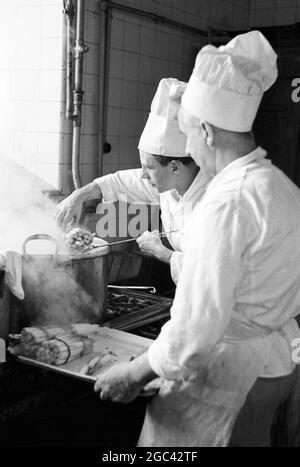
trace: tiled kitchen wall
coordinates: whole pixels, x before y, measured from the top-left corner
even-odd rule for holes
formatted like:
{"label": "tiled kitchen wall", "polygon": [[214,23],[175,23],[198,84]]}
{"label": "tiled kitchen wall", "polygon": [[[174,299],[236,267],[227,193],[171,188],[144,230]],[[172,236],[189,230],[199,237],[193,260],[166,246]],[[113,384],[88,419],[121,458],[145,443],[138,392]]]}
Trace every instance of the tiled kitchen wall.
{"label": "tiled kitchen wall", "polygon": [[293,24],[300,21],[300,0],[252,0],[249,17],[249,27],[270,26],[277,26]]}
{"label": "tiled kitchen wall", "polygon": [[[67,120],[65,116],[65,96],[62,92],[62,84],[65,88],[65,63],[63,63],[64,35],[63,24],[64,20],[62,0],[12,0],[1,6],[0,25],[0,37],[2,46],[0,50],[0,101],[1,105],[0,120],[1,154],[12,158],[55,188],[61,189],[65,192],[72,191],[71,156],[71,140],[72,122]],[[84,90],[81,149],[81,172],[83,183],[89,181],[98,173],[99,155],[98,135],[99,131],[99,76],[100,6],[99,0],[87,0],[85,15],[85,41],[89,49],[84,58],[83,86]]]}
{"label": "tiled kitchen wall", "polygon": [[83,83],[83,88],[84,92],[83,99],[82,118],[81,141],[81,176],[83,184],[87,183],[96,177],[99,171],[99,136],[100,128],[99,124],[100,104],[100,92],[101,78],[102,74],[100,68],[100,51],[101,31],[100,4],[99,0],[86,0],[84,42],[88,47],[88,51],[84,56]]}
{"label": "tiled kitchen wall", "polygon": [[58,184],[59,164],[61,92],[62,68],[62,2],[58,0],[11,0],[7,2],[1,2],[0,27],[0,80],[1,84],[0,99],[0,132],[1,144],[0,149],[1,155],[9,156],[56,188]]}
{"label": "tiled kitchen wall", "polygon": [[[139,166],[138,141],[150,109],[150,104],[160,79],[164,77],[174,77],[185,81],[189,78],[197,51],[208,41],[205,37],[128,13],[112,10],[108,73],[106,141],[111,144],[112,150],[107,154],[102,154],[102,134],[100,93],[104,75],[100,53],[103,40],[101,0],[86,0],[85,25],[85,41],[89,49],[84,58],[82,139],[81,144],[81,174],[83,183],[87,183],[100,174]],[[62,188],[65,193],[72,190],[70,156],[71,123],[65,120],[62,92],[64,73],[62,60],[64,36],[63,27],[63,0],[11,0],[1,5],[0,26],[0,78],[0,133],[1,143],[0,152],[13,158],[56,188]],[[205,31],[208,27],[223,31],[235,29],[244,30],[250,27],[293,23],[300,20],[300,0],[117,0],[121,4],[159,15]]]}
{"label": "tiled kitchen wall", "polygon": [[[110,173],[120,169],[125,169],[139,166],[139,157],[137,147],[139,138],[150,110],[150,105],[160,79],[164,77],[175,77],[186,82],[192,71],[194,60],[199,49],[207,42],[207,38],[199,35],[158,23],[120,11],[112,10],[111,42],[109,74],[108,105],[107,134],[106,141],[111,144],[112,149],[110,153],[103,155],[103,174]],[[242,0],[231,1],[217,0],[122,0],[119,3],[146,11],[204,30],[209,26],[218,30],[241,29],[247,26],[249,1]]]}

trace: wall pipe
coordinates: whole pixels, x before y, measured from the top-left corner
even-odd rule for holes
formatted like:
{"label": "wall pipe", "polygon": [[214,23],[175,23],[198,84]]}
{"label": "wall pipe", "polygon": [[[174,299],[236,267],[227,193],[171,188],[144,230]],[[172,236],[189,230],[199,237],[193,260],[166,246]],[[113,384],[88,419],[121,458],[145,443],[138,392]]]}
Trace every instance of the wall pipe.
{"label": "wall pipe", "polygon": [[73,19],[75,14],[75,10],[73,0],[64,0],[64,6],[63,13],[65,14],[66,22],[66,46],[67,50],[66,65],[66,116],[68,119],[72,119],[73,111],[73,96],[72,92],[73,86]]}
{"label": "wall pipe", "polygon": [[88,51],[88,47],[84,43],[84,24],[85,2],[84,0],[77,0],[76,37],[74,51],[75,68],[74,77],[74,102],[72,119],[73,117],[73,134],[72,157],[72,172],[75,189],[81,188],[82,184],[80,174],[80,135],[82,115],[82,111],[83,91],[82,87],[83,73],[83,54]]}
{"label": "wall pipe", "polygon": [[110,147],[108,149],[106,140],[107,126],[108,100],[109,75],[110,57],[111,24],[112,15],[110,9],[106,8],[106,4],[102,2],[101,7],[102,11],[101,20],[102,18],[101,28],[102,34],[101,32],[102,39],[100,43],[101,49],[101,67],[103,71],[101,88],[100,107],[101,111],[100,120],[101,129],[99,141],[99,145],[101,153],[99,159],[99,176],[102,176],[103,172],[103,152],[105,153],[109,152]]}

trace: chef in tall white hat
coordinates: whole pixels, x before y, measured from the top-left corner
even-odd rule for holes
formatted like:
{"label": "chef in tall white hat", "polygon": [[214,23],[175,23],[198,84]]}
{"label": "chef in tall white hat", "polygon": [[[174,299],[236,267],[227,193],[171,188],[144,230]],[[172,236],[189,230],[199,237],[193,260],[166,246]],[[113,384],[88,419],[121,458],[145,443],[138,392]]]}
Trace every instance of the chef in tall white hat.
{"label": "chef in tall white hat", "polygon": [[165,78],[160,81],[151,105],[151,111],[139,142],[138,146],[142,169],[124,170],[95,179],[92,183],[76,191],[59,205],[57,211],[57,221],[64,227],[75,216],[79,216],[82,209],[83,202],[91,198],[98,198],[105,202],[111,202],[118,201],[125,194],[128,203],[134,203],[138,202],[148,204],[155,203],[160,205],[164,232],[168,232],[167,237],[173,250],[164,246],[156,232],[145,232],[138,238],[137,243],[142,251],[155,256],[160,260],[170,264],[172,279],[177,283],[181,266],[182,257],[185,241],[185,228],[195,206],[201,199],[211,178],[201,173],[192,158],[185,154],[186,138],[179,128],[178,115],[182,96],[186,88],[186,83],[173,78]]}
{"label": "chef in tall white hat", "polygon": [[266,158],[266,152],[256,145],[251,129],[263,93],[275,82],[277,75],[276,54],[264,36],[258,30],[236,37],[224,47],[205,46],[198,54],[194,70],[182,100],[182,109],[179,116],[181,127],[187,137],[187,150],[204,172],[214,177],[201,201],[193,211],[190,233],[186,245],[183,264],[169,321],[163,326],[160,334],[145,354],[128,364],[113,367],[99,378],[95,386],[102,399],[127,402],[133,399],[145,383],[160,375],[163,381],[159,393],[149,402],[139,442],[139,446],[228,446],[231,438],[231,446],[269,446],[274,413],[281,402],[287,398],[293,387],[295,375],[295,364],[292,358],[293,339],[299,337],[299,328],[293,318],[299,313],[300,293],[300,193],[298,188]]}

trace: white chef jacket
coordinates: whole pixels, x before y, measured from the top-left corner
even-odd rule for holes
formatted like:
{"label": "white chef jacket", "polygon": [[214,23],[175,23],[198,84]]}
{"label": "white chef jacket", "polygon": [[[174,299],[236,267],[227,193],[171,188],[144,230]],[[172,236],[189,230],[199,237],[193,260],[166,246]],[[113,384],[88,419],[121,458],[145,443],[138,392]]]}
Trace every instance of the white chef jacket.
{"label": "white chef jacket", "polygon": [[211,352],[219,342],[240,344],[254,342],[254,347],[262,356],[264,363],[259,376],[276,377],[288,374],[293,370],[292,351],[292,340],[300,335],[298,326],[294,318],[300,311],[300,191],[285,174],[265,159],[266,153],[261,147],[251,153],[230,163],[212,180],[202,200],[194,210],[191,231],[187,241],[181,274],[171,312],[171,319],[163,327],[160,334],[148,350],[149,361],[155,373],[168,380],[188,379],[209,360]]}
{"label": "white chef jacket", "polygon": [[147,180],[142,178],[142,169],[133,169],[120,171],[98,178],[94,180],[99,186],[103,195],[103,202],[112,202],[120,200],[120,195],[126,195],[128,203],[134,203],[155,204],[160,205],[161,213],[161,217],[165,232],[176,231],[166,235],[171,245],[175,250],[171,257],[170,262],[171,274],[174,282],[177,284],[183,256],[183,252],[185,244],[185,228],[188,224],[193,210],[195,206],[202,198],[210,181],[208,177],[199,171],[193,182],[183,196],[180,196],[176,190],[171,190],[160,194],[155,188],[151,186]]}

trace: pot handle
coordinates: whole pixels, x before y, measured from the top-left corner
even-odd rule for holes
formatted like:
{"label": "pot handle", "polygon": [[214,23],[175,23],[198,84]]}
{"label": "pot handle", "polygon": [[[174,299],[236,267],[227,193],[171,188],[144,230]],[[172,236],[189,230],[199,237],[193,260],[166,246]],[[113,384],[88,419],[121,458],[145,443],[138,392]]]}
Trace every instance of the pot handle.
{"label": "pot handle", "polygon": [[58,254],[59,246],[56,239],[50,235],[48,234],[35,234],[26,238],[24,242],[22,247],[23,255],[25,258],[26,259],[28,258],[28,254],[26,250],[26,246],[30,241],[37,240],[47,240],[53,242],[55,245],[55,251],[53,256],[56,260]]}

